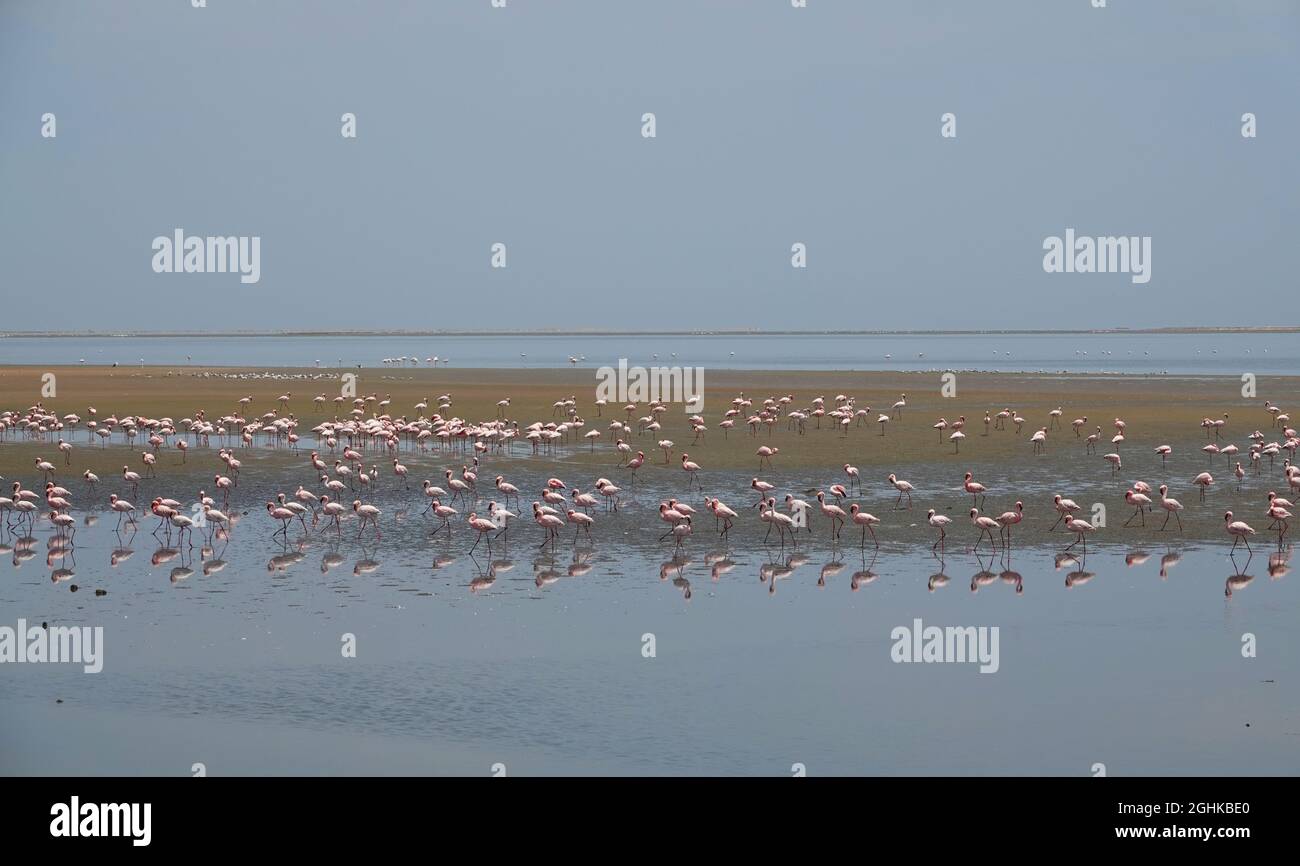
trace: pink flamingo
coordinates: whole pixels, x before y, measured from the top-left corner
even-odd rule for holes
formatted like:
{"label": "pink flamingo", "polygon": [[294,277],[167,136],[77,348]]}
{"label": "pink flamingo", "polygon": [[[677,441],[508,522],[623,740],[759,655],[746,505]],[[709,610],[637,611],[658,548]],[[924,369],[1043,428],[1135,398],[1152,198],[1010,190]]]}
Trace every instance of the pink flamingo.
{"label": "pink flamingo", "polygon": [[381,512],[378,508],[373,505],[367,503],[363,504],[360,500],[354,500],[352,505],[353,511],[359,515],[361,520],[358,530],[358,537],[368,522],[372,524],[375,530],[375,535],[376,539],[381,537],[377,522]]}
{"label": "pink flamingo", "polygon": [[1023,503],[1017,500],[1013,510],[1005,512],[996,518],[996,522],[1001,526],[1000,533],[1005,535],[1005,541],[1006,545],[1010,545],[1011,535],[1011,528],[1022,521],[1023,517]]}
{"label": "pink flamingo", "polygon": [[1179,531],[1182,532],[1181,519],[1178,514],[1184,507],[1178,500],[1167,497],[1168,485],[1162,485],[1159,487],[1160,501],[1160,506],[1167,512],[1165,521],[1160,530],[1163,531],[1166,529],[1169,517],[1174,516],[1177,520]]}
{"label": "pink flamingo", "polygon": [[975,507],[975,500],[978,496],[981,508],[983,506],[986,493],[986,487],[980,483],[973,481],[973,473],[965,472],[963,487],[965,491],[972,495],[972,506]]}
{"label": "pink flamingo", "polygon": [[951,518],[944,515],[938,515],[934,509],[929,509],[927,516],[927,522],[933,527],[939,530],[939,536],[932,548],[933,550],[943,543],[946,536],[946,528],[951,522]]}
{"label": "pink flamingo", "polygon": [[[698,474],[701,468],[697,463],[689,460],[689,455],[684,452],[681,456],[682,469],[687,473],[690,480],[702,490],[702,485],[700,485],[698,478]],[[690,486],[688,483],[688,490]]]}
{"label": "pink flamingo", "polygon": [[880,519],[869,513],[861,510],[860,506],[856,503],[852,503],[850,507],[851,518],[854,523],[862,527],[862,533],[860,547],[864,547],[866,535],[869,531],[878,550],[878,540],[875,535],[873,527],[881,522]]}
{"label": "pink flamingo", "polygon": [[1133,489],[1128,489],[1125,494],[1125,499],[1128,504],[1135,507],[1135,511],[1125,523],[1124,526],[1129,526],[1133,518],[1141,516],[1142,519],[1141,526],[1145,526],[1145,513],[1151,504],[1151,500],[1147,495],[1137,492]]}
{"label": "pink flamingo", "polygon": [[1199,495],[1199,501],[1204,502],[1206,498],[1206,491],[1214,482],[1214,480],[1209,472],[1201,472],[1193,479],[1192,483],[1200,488]]}
{"label": "pink flamingo", "polygon": [[903,496],[906,495],[908,500],[907,510],[912,509],[912,499],[911,492],[914,488],[911,483],[897,478],[895,474],[891,473],[886,480],[900,492],[893,508],[898,509]]}
{"label": "pink flamingo", "polygon": [[1255,530],[1243,521],[1233,521],[1233,511],[1227,511],[1224,516],[1225,528],[1227,533],[1234,537],[1234,544],[1231,552],[1234,551],[1238,543],[1244,543],[1248,551],[1251,551],[1248,541],[1248,536],[1255,534]]}
{"label": "pink flamingo", "polygon": [[819,503],[820,509],[824,516],[830,518],[832,525],[832,532],[834,537],[838,539],[840,532],[840,528],[845,524],[846,512],[839,506],[825,503],[825,492],[818,491],[816,499]]}
{"label": "pink flamingo", "polygon": [[1000,525],[997,520],[986,516],[982,516],[977,508],[971,507],[970,512],[971,524],[982,531],[977,541],[974,549],[977,550],[984,537],[987,536],[994,547],[997,548],[998,544],[994,539],[992,535],[992,530],[996,528],[1001,529]]}

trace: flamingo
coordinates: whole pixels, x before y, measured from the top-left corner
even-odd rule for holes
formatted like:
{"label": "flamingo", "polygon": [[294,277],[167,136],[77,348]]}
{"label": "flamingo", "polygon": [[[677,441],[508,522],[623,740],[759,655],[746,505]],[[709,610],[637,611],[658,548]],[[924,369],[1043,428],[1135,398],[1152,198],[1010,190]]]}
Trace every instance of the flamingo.
{"label": "flamingo", "polygon": [[844,471],[848,477],[850,491],[856,484],[860,492],[861,486],[860,475],[859,470],[855,466],[845,463],[843,467]]}
{"label": "flamingo", "polygon": [[[505,481],[503,476],[499,475],[495,479],[495,485],[505,498],[506,504],[508,507],[510,497],[513,496],[518,503],[519,493],[518,488],[514,485]],[[427,480],[424,484],[428,485]]]}
{"label": "flamingo", "polygon": [[982,516],[977,508],[972,507],[970,510],[970,519],[972,524],[981,531],[979,538],[978,538],[974,549],[977,550],[979,545],[986,535],[989,539],[991,544],[996,548],[998,544],[993,538],[992,533],[992,529],[997,528],[1001,531],[1001,527],[997,520],[986,516]]}
{"label": "flamingo", "polygon": [[1278,529],[1279,539],[1280,546],[1283,538],[1289,530],[1289,520],[1293,515],[1287,509],[1275,503],[1270,506],[1267,515],[1271,521],[1270,528]]}
{"label": "flamingo", "polygon": [[864,547],[866,534],[870,532],[875,546],[878,550],[878,541],[875,535],[873,527],[881,522],[880,519],[869,513],[861,510],[860,506],[856,503],[852,503],[850,507],[851,518],[854,523],[862,527],[862,533],[860,547]]}
{"label": "flamingo", "polygon": [[576,545],[579,533],[584,531],[589,540],[591,539],[590,528],[594,522],[594,518],[587,514],[571,509],[566,511],[566,520],[575,526],[574,544]]}
{"label": "flamingo", "polygon": [[719,500],[715,498],[711,499],[706,498],[706,507],[715,515],[715,526],[721,521],[720,536],[726,537],[733,524],[733,520],[737,517],[737,513],[732,509],[724,504]]}
{"label": "flamingo", "polygon": [[607,480],[602,478],[597,481],[596,486],[597,491],[606,499],[607,507],[614,511],[618,511],[618,499],[621,489]]}
{"label": "flamingo", "polygon": [[581,492],[579,488],[575,487],[571,491],[571,496],[575,505],[587,511],[599,504],[595,497],[588,493]]}
{"label": "flamingo", "polygon": [[126,517],[129,524],[134,524],[134,518],[132,515],[135,509],[133,504],[123,499],[119,498],[117,494],[111,494],[109,500],[109,508],[119,514],[118,522],[115,531],[120,528],[123,517]]}
{"label": "flamingo", "polygon": [[1079,506],[1072,500],[1064,498],[1059,494],[1055,494],[1053,498],[1053,507],[1058,513],[1058,519],[1048,530],[1053,531],[1057,526],[1073,515],[1073,513],[1079,510]]}
{"label": "flamingo", "polygon": [[1031,437],[1031,441],[1033,448],[1035,454],[1041,454],[1045,453],[1045,445],[1047,437],[1048,428],[1039,428]]}
{"label": "flamingo", "polygon": [[368,503],[363,503],[359,500],[354,500],[352,504],[353,511],[360,516],[361,520],[358,530],[358,538],[368,522],[374,526],[376,539],[381,537],[378,525],[378,518],[381,514],[380,509]]}
{"label": "flamingo", "polygon": [[187,516],[174,511],[168,518],[170,525],[177,527],[179,531],[178,538],[178,543],[183,539],[187,530],[191,535],[190,545],[192,548],[192,534],[193,520]]}
{"label": "flamingo", "polygon": [[1243,521],[1233,521],[1233,511],[1226,511],[1224,517],[1225,529],[1228,534],[1234,537],[1234,544],[1231,552],[1234,551],[1238,543],[1244,543],[1248,551],[1251,551],[1248,541],[1249,536],[1255,534],[1255,530]]}
{"label": "flamingo", "polygon": [[1023,503],[1017,500],[1013,510],[1008,511],[995,518],[1000,527],[1000,535],[1005,534],[1005,544],[1009,546],[1011,538],[1011,528],[1022,521],[1023,517]]}
{"label": "flamingo", "polygon": [[168,534],[170,534],[170,526],[169,519],[177,513],[176,509],[172,506],[164,502],[162,498],[155,498],[151,503],[151,511],[155,516],[159,518],[159,523],[154,529],[152,534],[156,535],[157,531],[166,525]]}
{"label": "flamingo", "polygon": [[13,525],[19,525],[25,520],[27,523],[29,532],[33,531],[35,516],[37,509],[36,503],[30,500],[22,499],[12,501],[11,509],[18,513],[18,521]]}
{"label": "flamingo", "polygon": [[305,489],[299,484],[294,494],[295,498],[301,503],[311,508],[314,514],[318,499],[317,495]]}
{"label": "flamingo", "polygon": [[891,473],[886,480],[900,492],[893,508],[898,509],[903,496],[906,495],[908,500],[907,510],[912,509],[912,499],[911,492],[914,488],[910,482],[898,479],[895,474]]}
{"label": "flamingo", "polygon": [[672,534],[672,528],[682,521],[687,515],[682,512],[675,510],[668,502],[660,503],[658,511],[659,519],[669,525],[669,530],[659,537],[661,542]]}
{"label": "flamingo", "polygon": [[806,500],[800,499],[795,497],[791,494],[786,494],[785,501],[787,512],[794,520],[796,525],[792,527],[792,534],[797,534],[798,523],[802,522],[807,533],[811,535],[811,528],[807,525],[806,515],[810,505]]}
{"label": "flamingo", "polygon": [[1131,488],[1125,492],[1125,499],[1128,504],[1135,507],[1135,511],[1125,523],[1124,526],[1129,526],[1134,518],[1141,516],[1142,520],[1141,525],[1145,527],[1145,513],[1151,504],[1151,499],[1146,495]]}
{"label": "flamingo", "polygon": [[782,545],[784,545],[785,533],[789,532],[793,541],[795,540],[794,531],[794,522],[792,516],[777,511],[774,499],[770,498],[757,504],[760,510],[760,519],[768,523],[768,531],[764,539],[765,544],[770,536],[772,526],[777,526]]}
{"label": "flamingo", "polygon": [[447,469],[444,473],[449,488],[453,491],[452,500],[453,501],[460,497],[464,496],[468,502],[469,485],[461,479],[455,478],[451,469]]}
{"label": "flamingo", "polygon": [[422,483],[422,489],[424,496],[430,501],[423,513],[428,513],[432,508],[434,502],[448,495],[443,488],[432,484],[431,480],[425,479]]}
{"label": "flamingo", "polygon": [[208,533],[208,540],[211,541],[213,536],[216,536],[218,529],[223,532],[229,534],[230,530],[230,516],[223,511],[218,511],[212,507],[211,503],[203,502],[203,517],[204,523],[211,524],[212,529]]}
{"label": "flamingo", "polygon": [[552,543],[558,535],[558,531],[565,523],[553,513],[547,513],[537,501],[533,503],[534,520],[537,525],[544,529],[545,535],[543,542],[539,547],[545,547],[548,543]]}
{"label": "flamingo", "polygon": [[675,548],[681,548],[686,537],[692,534],[692,523],[691,518],[688,514],[683,522],[673,527],[671,531],[675,541]]}
{"label": "flamingo", "polygon": [[468,517],[467,521],[471,528],[475,530],[478,534],[474,544],[470,549],[471,555],[484,536],[488,536],[488,549],[490,555],[491,547],[491,533],[495,532],[497,528],[495,524],[490,520],[478,516],[476,512],[471,512]]}
{"label": "flamingo", "polygon": [[1117,453],[1107,453],[1103,459],[1112,464],[1112,477],[1118,474],[1122,466],[1121,456]]}
{"label": "flamingo", "polygon": [[1086,555],[1086,536],[1095,531],[1096,527],[1091,522],[1073,517],[1070,517],[1066,522],[1066,529],[1076,534],[1076,540],[1064,549],[1068,550],[1076,544],[1082,542],[1085,555]]}
{"label": "flamingo", "polygon": [[434,517],[442,519],[442,523],[434,529],[431,535],[435,535],[444,528],[447,530],[448,538],[450,538],[451,532],[451,527],[450,518],[459,514],[455,509],[441,504],[436,498],[430,502],[430,509]]}
{"label": "flamingo", "polygon": [[65,512],[71,510],[71,504],[64,494],[68,492],[62,488],[57,487],[51,482],[47,482],[45,493],[46,493],[46,505],[56,512]]}
{"label": "flamingo", "polygon": [[1168,520],[1171,515],[1176,518],[1180,533],[1182,530],[1181,519],[1178,514],[1184,507],[1178,500],[1167,497],[1168,485],[1162,485],[1159,487],[1160,501],[1160,506],[1167,512],[1165,520],[1161,527],[1160,531],[1164,531],[1167,526]]}
{"label": "flamingo", "polygon": [[[684,452],[681,456],[682,469],[687,473],[689,479],[702,490],[702,485],[699,484],[698,475],[701,467],[695,462],[689,460],[689,455]],[[688,490],[690,485],[688,483]]]}
{"label": "flamingo", "polygon": [[644,463],[646,458],[643,451],[638,451],[634,457],[628,460],[624,467],[631,471],[632,485],[634,487],[636,472]]}
{"label": "flamingo", "polygon": [[822,513],[831,520],[833,537],[838,539],[840,532],[840,528],[844,525],[846,516],[844,511],[840,506],[826,503],[824,492],[819,491],[816,497]]}
{"label": "flamingo", "polygon": [[975,500],[978,496],[981,508],[983,506],[986,493],[986,487],[980,483],[973,481],[973,474],[970,472],[966,472],[964,478],[963,486],[966,492],[972,494],[972,506],[975,507]]}
{"label": "flamingo", "polygon": [[1090,454],[1095,454],[1097,445],[1101,438],[1102,432],[1102,428],[1098,425],[1095,432],[1086,437],[1085,442],[1085,453]]}
{"label": "flamingo", "polygon": [[943,543],[946,536],[946,528],[951,522],[951,518],[944,515],[938,515],[934,509],[929,509],[927,516],[927,522],[933,527],[939,530],[939,534],[938,538],[932,547],[933,550]]}
{"label": "flamingo", "polygon": [[55,535],[65,535],[71,539],[75,537],[75,518],[65,513],[51,512],[47,515],[55,527]]}
{"label": "flamingo", "polygon": [[305,518],[308,508],[298,501],[288,501],[285,493],[277,493],[276,500],[280,507],[288,509],[299,519],[305,533],[308,531],[305,522]]}
{"label": "flamingo", "polygon": [[[1267,495],[1268,504],[1268,510],[1270,513],[1274,510],[1284,510],[1294,507],[1292,503],[1288,500],[1280,497],[1273,491],[1269,491]],[[1274,518],[1274,523],[1270,524],[1270,528],[1276,528],[1276,522],[1277,518]]]}
{"label": "flamingo", "polygon": [[1206,498],[1206,492],[1209,486],[1213,484],[1214,480],[1209,472],[1201,472],[1193,479],[1192,483],[1200,488],[1199,495],[1199,501],[1204,502]]}
{"label": "flamingo", "polygon": [[495,524],[500,526],[501,530],[496,537],[502,537],[508,532],[509,522],[517,516],[513,513],[505,508],[499,506],[494,502],[489,502],[489,515]]}
{"label": "flamingo", "polygon": [[273,519],[281,521],[283,527],[272,536],[283,533],[287,540],[287,527],[289,523],[296,516],[293,512],[286,508],[278,506],[274,502],[268,501],[266,505],[267,512]]}

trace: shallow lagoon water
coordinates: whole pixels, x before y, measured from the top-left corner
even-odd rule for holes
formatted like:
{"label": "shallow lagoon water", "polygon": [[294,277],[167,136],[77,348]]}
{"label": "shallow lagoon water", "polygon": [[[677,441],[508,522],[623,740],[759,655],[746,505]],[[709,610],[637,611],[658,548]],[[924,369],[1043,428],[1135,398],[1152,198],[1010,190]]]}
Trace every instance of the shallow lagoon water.
{"label": "shallow lagoon water", "polygon": [[[679,773],[788,775],[797,763],[813,773],[1087,774],[1100,762],[1110,774],[1296,773],[1300,769],[1299,594],[1273,536],[1257,535],[1254,556],[1148,529],[1111,529],[1090,541],[1087,557],[1057,559],[1069,537],[1044,535],[1045,508],[1037,501],[1008,557],[970,553],[975,532],[960,520],[969,502],[946,480],[909,466],[927,500],[942,500],[955,521],[942,559],[932,554],[923,510],[891,512],[892,492],[869,480],[865,501],[885,521],[880,552],[860,549],[852,526],[834,546],[819,515],[797,549],[765,544],[753,511],[742,514],[728,550],[701,516],[681,555],[658,537],[653,507],[681,488],[647,476],[617,516],[597,512],[595,541],[574,546],[566,532],[552,554],[538,549],[540,530],[523,520],[511,531],[507,548],[467,555],[472,535],[459,524],[451,540],[432,539],[416,484],[409,493],[388,483],[367,498],[383,509],[380,540],[361,541],[347,522],[340,540],[293,525],[285,542],[259,507],[275,490],[292,490],[302,472],[253,458],[235,500],[248,515],[213,553],[225,567],[205,575],[202,549],[167,548],[151,535],[152,517],[120,538],[108,513],[79,526],[70,554],[48,560],[50,527],[38,522],[29,558],[10,533],[0,541],[0,605],[7,619],[105,627],[105,670],[92,675],[66,665],[5,665],[0,773],[187,773],[200,761],[209,773],[487,773],[499,762],[511,773]],[[999,670],[981,674],[977,664],[904,664],[891,661],[892,630],[920,618],[926,626],[999,626]],[[749,475],[716,472],[703,480],[741,512]],[[506,471],[525,491],[539,487],[546,474],[520,460]],[[1224,490],[1208,510],[1257,494]],[[344,633],[357,637],[357,659],[341,656]],[[1243,571],[1253,578],[1225,596],[1228,578]],[[1255,634],[1257,657],[1242,657],[1243,634]],[[416,460],[420,478],[447,461]],[[777,475],[796,493],[810,479]],[[643,656],[644,635],[654,634],[655,657]],[[189,489],[172,473],[164,489]],[[54,583],[56,567],[74,573]]]}
{"label": "shallow lagoon water", "polygon": [[614,366],[621,357],[636,365],[687,365],[718,369],[885,370],[955,370],[1156,373],[1205,375],[1248,370],[1258,375],[1293,374],[1300,366],[1300,340],[1290,333],[1229,332],[1217,333],[916,334],[876,335],[625,335],[391,336],[109,336],[45,337],[0,336],[0,364],[50,365],[91,364],[149,365],[268,366],[377,367],[387,359],[446,359],[461,368],[553,368],[566,365],[572,356],[584,367]]}

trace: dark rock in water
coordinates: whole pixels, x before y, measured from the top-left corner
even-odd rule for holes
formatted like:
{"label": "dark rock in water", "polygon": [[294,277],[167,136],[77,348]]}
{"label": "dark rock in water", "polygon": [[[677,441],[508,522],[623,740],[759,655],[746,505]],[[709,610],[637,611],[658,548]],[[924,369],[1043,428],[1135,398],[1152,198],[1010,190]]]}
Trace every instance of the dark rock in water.
{"label": "dark rock in water", "polygon": [[79,588],[77,584],[72,584],[69,588],[71,592],[77,592]]}
{"label": "dark rock in water", "polygon": [[103,589],[95,589],[95,596],[104,596],[108,593]]}
{"label": "dark rock in water", "polygon": [[56,699],[56,703],[61,704],[63,703],[63,699]]}

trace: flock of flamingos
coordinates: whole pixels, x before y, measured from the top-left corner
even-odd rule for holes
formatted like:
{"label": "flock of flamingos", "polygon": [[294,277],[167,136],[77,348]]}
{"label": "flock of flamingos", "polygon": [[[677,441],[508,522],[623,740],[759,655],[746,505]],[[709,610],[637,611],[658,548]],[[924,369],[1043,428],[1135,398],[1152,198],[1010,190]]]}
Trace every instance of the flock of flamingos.
{"label": "flock of flamingos", "polygon": [[[600,522],[592,511],[615,512],[636,487],[637,473],[648,458],[627,440],[649,435],[668,466],[679,462],[686,489],[704,492],[701,465],[666,439],[655,440],[666,403],[651,403],[640,418],[637,404],[624,405],[626,420],[612,419],[607,426],[618,456],[619,485],[602,476],[585,491],[555,476],[546,480],[529,507],[522,506],[520,489],[500,473],[491,478],[492,499],[482,508],[480,467],[495,456],[511,456],[522,439],[532,457],[547,458],[559,446],[596,448],[603,431],[585,428],[573,397],[555,401],[552,419],[525,425],[509,419],[509,397],[497,402],[497,418],[473,423],[451,414],[451,395],[442,395],[432,413],[427,399],[413,406],[411,415],[393,415],[391,401],[374,395],[353,399],[351,413],[311,429],[316,448],[303,460],[304,483],[265,502],[265,514],[285,540],[296,521],[306,537],[315,532],[342,536],[344,519],[356,523],[356,535],[380,536],[381,509],[365,499],[383,482],[421,493],[434,536],[463,527],[476,535],[470,552],[505,535],[521,513],[537,527],[542,547],[555,546],[566,527],[573,527],[572,545],[595,540]],[[292,394],[284,394],[274,408],[255,416],[247,396],[231,414],[211,419],[203,412],[178,420],[129,415],[100,418],[96,410],[59,416],[41,405],[0,413],[0,441],[49,442],[57,453],[34,459],[41,481],[30,489],[15,480],[0,503],[4,529],[34,532],[38,520],[48,520],[56,537],[75,534],[74,493],[58,476],[67,472],[93,494],[103,482],[94,472],[73,470],[79,429],[87,446],[107,446],[115,436],[134,453],[137,469],[125,464],[104,505],[118,516],[116,529],[134,529],[145,508],[157,521],[152,534],[178,532],[178,544],[191,544],[194,529],[228,542],[242,516],[230,507],[242,475],[238,449],[260,445],[300,452],[298,422],[288,410]],[[704,495],[701,513],[679,497],[660,502],[655,517],[663,530],[658,540],[680,550],[711,515],[717,535],[725,541],[743,512],[767,527],[763,542],[797,545],[800,532],[811,534],[810,516],[817,511],[834,541],[850,523],[858,530],[860,547],[879,547],[876,530],[887,531],[889,522],[848,501],[861,491],[861,472],[846,462],[811,502],[788,492],[779,503],[777,485],[756,476],[750,482],[753,500],[729,505],[716,495]],[[847,435],[850,427],[877,423],[883,437],[887,425],[901,421],[906,394],[874,420],[846,394],[795,409],[790,395],[754,401],[742,393],[734,398],[717,427],[726,435],[739,424],[753,437],[780,424],[803,435],[809,422]],[[1223,444],[1226,417],[1202,420],[1209,460],[1224,455],[1239,486],[1248,473],[1276,473],[1275,460],[1282,456],[1282,484],[1288,497],[1300,492],[1300,468],[1292,463],[1300,440],[1287,415],[1269,401],[1264,407],[1272,437],[1256,429],[1244,453],[1234,444]],[[187,463],[190,449],[210,450],[216,443],[213,483],[188,501],[156,495],[144,506],[134,504],[142,485],[158,478],[165,448]],[[982,513],[987,487],[966,471],[961,487],[972,497],[969,518],[977,552],[986,539],[991,548],[1009,549],[1013,530],[1026,516],[1022,501],[1000,515]],[[1169,496],[1169,486],[1137,481],[1125,493],[1130,525],[1158,509],[1165,514],[1160,530],[1182,531],[1182,502]],[[1115,417],[1111,437],[1083,417],[1067,422],[1090,455],[1110,446],[1104,457],[1119,474],[1126,422]],[[1088,537],[1098,530],[1073,500],[1058,493],[1051,498],[1052,531],[1062,526],[1086,552]],[[1282,546],[1292,517],[1292,501],[1270,490],[1259,514]],[[403,452],[453,459],[462,465],[414,487]],[[1027,420],[1009,408],[982,417],[984,432],[1022,430]],[[1048,435],[1064,428],[1062,408],[1056,408],[1026,440],[1035,453],[1043,452]],[[1223,515],[1223,532],[1248,550],[1256,529],[1229,511]],[[915,486],[891,473],[886,480],[897,492],[891,512],[911,511]],[[936,535],[931,550],[943,548],[953,520],[930,507],[926,520]],[[942,418],[931,426],[959,450],[967,422],[964,416],[952,422]],[[756,449],[760,472],[780,459],[780,447],[762,445]],[[1216,479],[1206,470],[1190,480],[1202,504]],[[689,419],[697,442],[708,430],[702,415]],[[1164,462],[1173,449],[1162,444],[1153,450]],[[597,418],[607,408],[597,400]]]}

